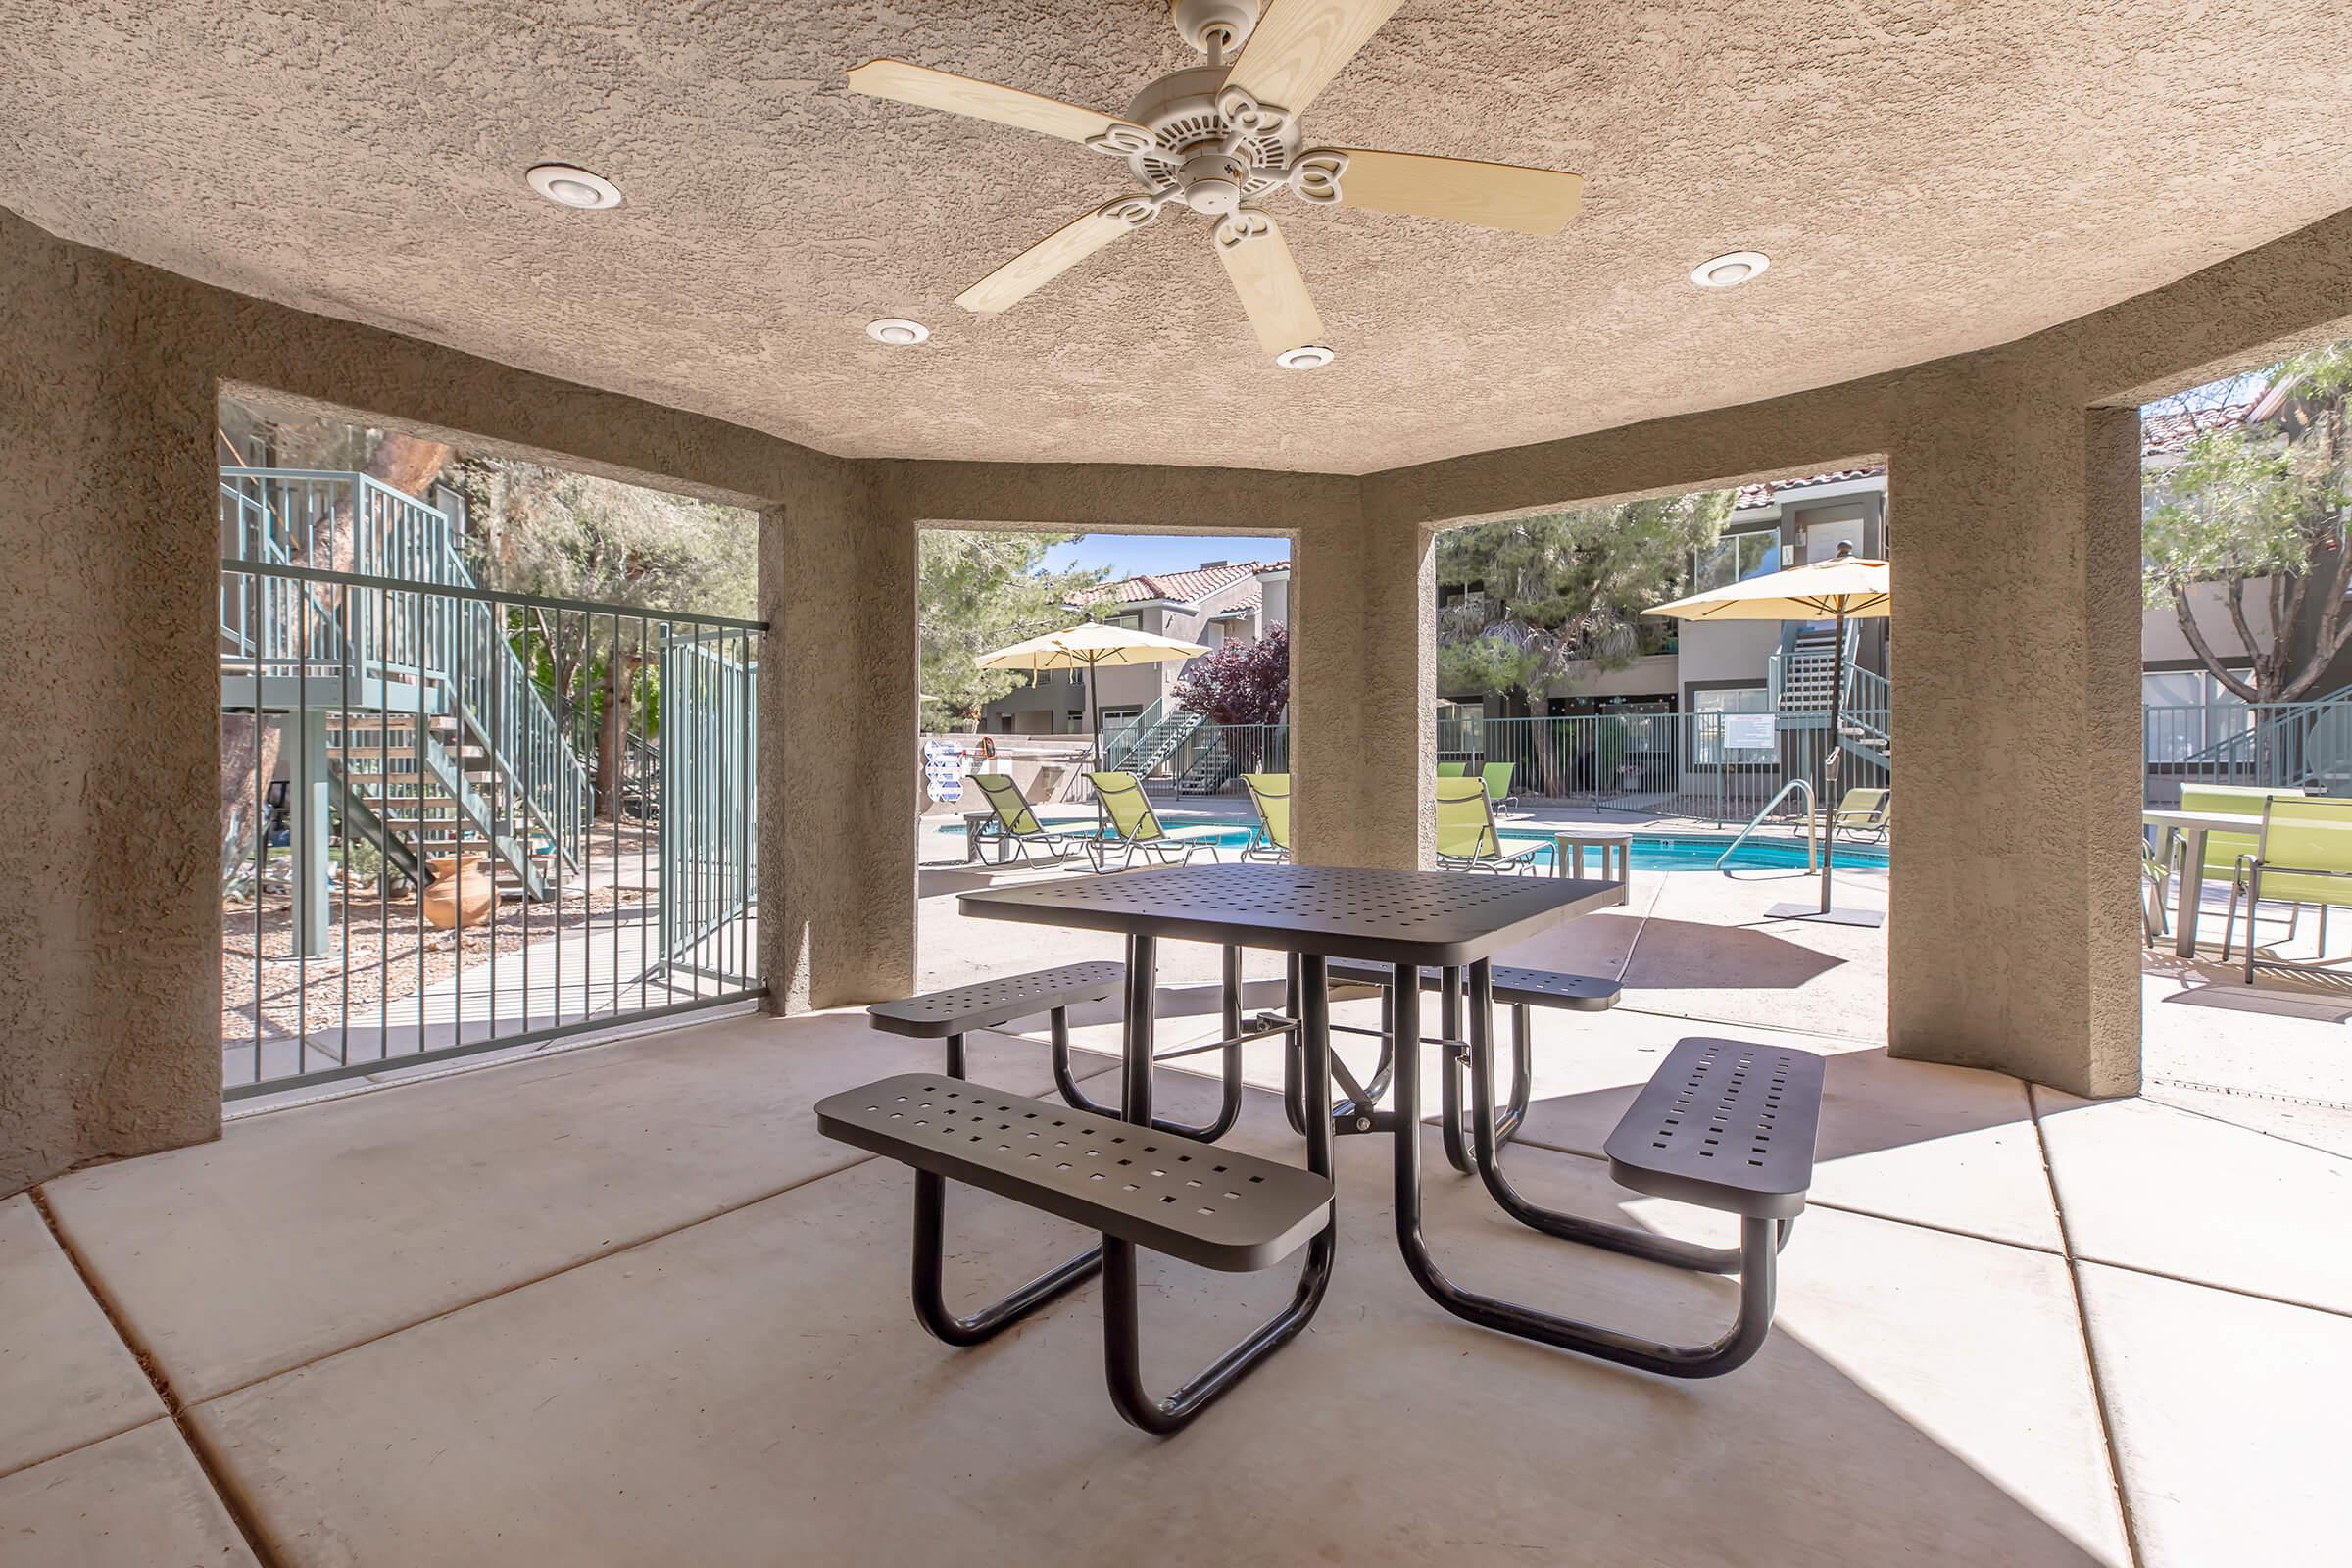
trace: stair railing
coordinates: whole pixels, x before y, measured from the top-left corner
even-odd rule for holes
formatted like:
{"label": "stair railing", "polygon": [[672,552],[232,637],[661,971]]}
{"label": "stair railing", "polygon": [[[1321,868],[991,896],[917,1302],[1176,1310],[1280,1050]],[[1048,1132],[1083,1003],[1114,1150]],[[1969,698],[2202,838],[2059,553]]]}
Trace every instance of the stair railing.
{"label": "stair railing", "polygon": [[1128,758],[1132,757],[1144,738],[1159,721],[1162,714],[1163,701],[1156,699],[1132,719],[1105,734],[1102,741],[1103,769],[1112,771],[1121,770]]}
{"label": "stair railing", "polygon": [[[369,677],[440,686],[457,698],[456,710],[486,747],[517,801],[567,862],[575,865],[588,806],[588,769],[566,742],[554,712],[508,640],[500,613],[481,600],[386,591],[376,614],[351,614],[343,631],[356,671]],[[339,553],[335,531],[347,529],[351,572],[426,586],[478,587],[451,539],[449,520],[441,512],[368,475],[344,471],[222,467],[222,490],[242,497],[256,488],[269,522],[261,537],[273,540],[283,559],[297,537],[334,560]]]}

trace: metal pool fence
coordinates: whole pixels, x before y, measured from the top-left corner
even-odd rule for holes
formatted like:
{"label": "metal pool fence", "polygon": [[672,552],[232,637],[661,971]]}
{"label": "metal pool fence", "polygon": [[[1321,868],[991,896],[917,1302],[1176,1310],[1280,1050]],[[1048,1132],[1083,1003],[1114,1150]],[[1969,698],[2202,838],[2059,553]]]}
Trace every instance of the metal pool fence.
{"label": "metal pool fence", "polygon": [[[762,624],[754,621],[489,591],[473,584],[438,512],[360,475],[223,470],[220,618],[222,723],[223,1084],[230,1099],[550,1039],[758,995],[755,681]],[[343,560],[366,570],[296,564],[305,560]]]}

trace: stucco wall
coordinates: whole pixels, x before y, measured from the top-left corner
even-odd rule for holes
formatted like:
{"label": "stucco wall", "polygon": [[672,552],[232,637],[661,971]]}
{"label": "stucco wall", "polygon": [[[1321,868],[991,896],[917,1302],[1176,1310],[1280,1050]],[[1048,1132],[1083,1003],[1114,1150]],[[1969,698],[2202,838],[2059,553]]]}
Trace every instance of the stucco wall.
{"label": "stucco wall", "polygon": [[[764,940],[778,1005],[904,991],[912,974],[914,784],[905,749],[913,728],[912,537],[870,506],[863,469],[754,431],[496,365],[410,339],[256,301],[53,239],[11,214],[0,213],[0,541],[8,551],[6,716],[15,761],[0,784],[0,1196],[74,1164],[206,1139],[220,1129],[220,914],[214,859],[219,757],[213,429],[220,387],[266,388],[279,404],[303,405],[766,512],[762,598],[777,624],[763,660],[762,884],[774,914]],[[840,800],[838,771],[814,785],[789,771],[794,744],[828,721],[874,744],[875,758],[849,760],[878,784],[857,809],[808,803]],[[875,712],[904,714],[903,726],[875,726]]]}
{"label": "stucco wall", "polygon": [[213,1137],[220,1127],[220,915],[210,859],[218,796],[217,572],[208,440],[214,394],[201,358],[185,352],[144,289],[106,259],[59,245],[0,214],[0,549],[10,564],[0,598],[8,680],[0,683],[0,720],[10,753],[0,784],[0,1196],[84,1160],[133,1153]]}
{"label": "stucco wall", "polygon": [[[916,523],[1208,533],[1274,528],[1293,534],[1297,827],[1302,859],[1369,864],[1419,864],[1430,846],[1432,529],[1559,504],[1677,491],[1885,457],[1904,528],[1898,610],[1905,699],[1895,707],[1905,828],[1895,840],[1890,1029],[1897,1054],[2000,1066],[2072,1089],[2112,1094],[2136,1084],[2137,466],[2129,406],[2274,351],[2340,335],[2352,307],[2352,214],[2342,214],[2169,287],[2005,347],[1790,397],[1353,478],[1211,468],[836,460],[747,429],[516,370],[395,335],[266,304],[58,242],[0,214],[0,521],[23,568],[8,585],[13,661],[12,734],[31,761],[0,777],[0,919],[14,941],[0,1032],[0,1193],[70,1163],[202,1137],[218,1123],[218,907],[210,889],[217,717],[210,650],[212,395],[225,381],[617,477],[763,509],[762,603],[778,622],[762,672],[763,881],[777,908],[765,953],[782,1004],[860,1000],[908,983],[912,933],[913,530]],[[858,733],[858,750],[812,779],[805,739]],[[841,800],[844,775],[883,781],[858,804]]]}

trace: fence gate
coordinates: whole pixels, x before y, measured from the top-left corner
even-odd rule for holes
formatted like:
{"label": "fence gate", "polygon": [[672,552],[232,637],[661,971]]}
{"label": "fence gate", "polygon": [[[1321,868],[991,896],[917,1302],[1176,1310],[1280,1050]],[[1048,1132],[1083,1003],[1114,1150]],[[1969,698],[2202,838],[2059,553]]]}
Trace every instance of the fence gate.
{"label": "fence gate", "polygon": [[660,656],[661,739],[658,764],[659,849],[663,894],[660,905],[659,956],[652,974],[677,988],[693,990],[704,980],[733,987],[752,985],[757,973],[753,924],[758,895],[756,851],[757,664],[747,635],[737,630],[672,631],[664,637]]}

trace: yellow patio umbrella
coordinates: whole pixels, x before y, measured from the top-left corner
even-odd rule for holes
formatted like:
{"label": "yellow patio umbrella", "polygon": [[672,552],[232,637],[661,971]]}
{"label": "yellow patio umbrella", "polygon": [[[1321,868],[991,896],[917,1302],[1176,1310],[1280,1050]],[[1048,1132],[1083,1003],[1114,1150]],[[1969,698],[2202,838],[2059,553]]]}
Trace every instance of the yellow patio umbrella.
{"label": "yellow patio umbrella", "polygon": [[[1021,642],[978,657],[975,662],[980,667],[1029,669],[1032,673],[1054,669],[1082,668],[1087,671],[1086,708],[1091,717],[1095,708],[1093,689],[1094,670],[1102,665],[1120,666],[1184,661],[1210,651],[1203,646],[1106,623],[1090,622]],[[1096,770],[1102,770],[1100,724],[1093,725]]]}
{"label": "yellow patio umbrella", "polygon": [[[1890,571],[1887,562],[1855,556],[1850,545],[1840,544],[1836,558],[1742,580],[1643,611],[1643,614],[1694,620],[1836,620],[1828,743],[1824,747],[1820,798],[1816,808],[1835,820],[1834,789],[1839,753],[1846,624],[1851,619],[1890,616]],[[1809,917],[1838,923],[1875,926],[1881,922],[1876,911],[1838,911],[1831,906],[1834,831],[1824,840],[1819,909],[1808,911],[1800,905],[1778,905],[1767,912],[1770,917]]]}

